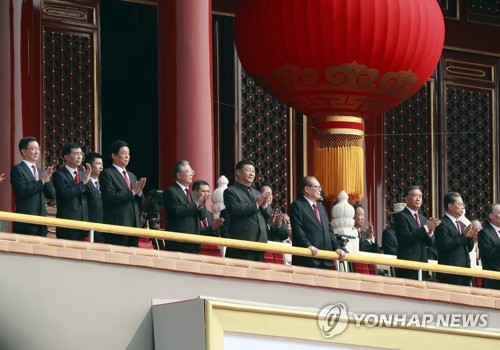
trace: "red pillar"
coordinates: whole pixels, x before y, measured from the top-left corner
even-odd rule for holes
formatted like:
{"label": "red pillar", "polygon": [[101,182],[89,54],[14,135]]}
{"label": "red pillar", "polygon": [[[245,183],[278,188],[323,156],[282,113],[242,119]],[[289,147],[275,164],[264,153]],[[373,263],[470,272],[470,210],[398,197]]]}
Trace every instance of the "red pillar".
{"label": "red pillar", "polygon": [[214,145],[212,91],[212,41],[211,18],[211,0],[171,0],[167,1],[158,1],[159,101],[159,141],[160,188],[164,187],[173,181],[170,169],[175,161],[184,159],[189,161],[196,172],[195,179],[204,179],[214,188]]}
{"label": "red pillar", "polygon": [[37,58],[38,48],[33,29],[39,22],[36,11],[31,0],[8,0],[0,2],[0,46],[2,50],[0,57],[0,162],[0,173],[5,173],[6,179],[0,186],[0,211],[12,211],[14,207],[10,182],[10,169],[13,164],[20,162],[21,158],[17,145],[21,137],[30,135],[40,138],[39,89],[36,84],[37,66],[33,60]]}

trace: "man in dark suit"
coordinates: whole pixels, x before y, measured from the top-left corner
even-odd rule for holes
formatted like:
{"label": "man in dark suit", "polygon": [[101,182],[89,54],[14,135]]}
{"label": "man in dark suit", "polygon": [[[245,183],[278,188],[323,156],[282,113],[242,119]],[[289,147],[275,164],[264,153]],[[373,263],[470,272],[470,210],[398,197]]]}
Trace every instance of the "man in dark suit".
{"label": "man in dark suit", "polygon": [[[117,140],[111,144],[110,150],[112,161],[112,166],[107,168],[102,171],[99,177],[99,181],[103,203],[103,221],[107,224],[135,227],[141,227],[140,212],[140,208],[144,201],[143,189],[146,183],[146,178],[138,179],[132,172],[125,170],[130,161],[130,153],[129,146],[125,141]],[[138,237],[106,233],[105,236],[105,242],[111,244],[127,246],[138,246]]]}
{"label": "man in dark suit", "polygon": [[[276,208],[273,212],[269,219],[267,223],[268,237],[268,241],[275,241],[282,242],[289,238],[285,223],[283,218],[283,214],[279,208]],[[260,188],[260,192],[267,194],[267,205],[272,207],[273,196],[271,187],[266,185],[265,185]]]}
{"label": "man in dark suit", "polygon": [[[101,154],[93,152],[89,152],[85,157],[85,163],[90,165],[91,168],[90,179],[91,184],[95,187],[96,190],[94,198],[87,198],[88,209],[89,222],[103,223],[103,215],[102,196],[100,191],[99,176],[103,169],[103,158]],[[100,243],[104,243],[104,238],[103,233],[95,231],[94,234],[94,242]]]}
{"label": "man in dark suit", "polygon": [[[470,227],[466,227],[459,219],[464,214],[464,204],[460,194],[456,192],[450,192],[444,195],[444,206],[447,213],[441,218],[441,223],[435,230],[435,238],[438,251],[438,262],[439,264],[470,268],[470,260],[469,253],[474,246],[474,235],[478,233],[473,231]],[[459,285],[470,286],[471,280],[469,276],[465,276],[441,273],[437,273],[436,277],[439,282]]]}
{"label": "man in dark suit", "polygon": [[[500,204],[493,204],[487,207],[487,216],[488,220],[482,230],[478,234],[478,244],[481,257],[482,266],[483,270],[498,271],[500,272]],[[483,287],[500,290],[500,280],[488,279],[483,279]]]}
{"label": "man in dark suit", "polygon": [[[382,231],[382,249],[384,254],[397,255],[397,250],[398,244],[396,235],[394,227],[388,227]],[[388,213],[390,215],[394,215],[402,211],[406,207],[406,203],[395,203],[393,211]]]}
{"label": "man in dark suit", "polygon": [[[54,171],[54,167],[50,166],[44,171],[36,165],[40,155],[40,148],[36,138],[32,137],[23,137],[19,143],[19,150],[23,158],[22,162],[12,167],[10,173],[10,179],[15,198],[16,209],[16,213],[35,215],[42,216],[46,216],[46,199],[55,199],[55,189],[51,181],[51,178]],[[13,232],[41,236],[47,236],[47,226],[14,222],[13,225]]]}
{"label": "man in dark suit", "polygon": [[[229,238],[250,241],[267,243],[268,239],[267,232],[267,222],[272,214],[272,209],[268,204],[268,194],[263,194],[251,187],[255,179],[255,164],[250,160],[242,160],[236,164],[236,182],[224,191],[224,204],[230,220],[229,233]],[[231,248],[226,249],[226,257],[259,261],[264,261],[264,252]]]}
{"label": "man in dark suit", "polygon": [[370,223],[363,231],[363,227],[365,223],[365,215],[364,208],[359,204],[354,206],[355,210],[355,214],[354,219],[355,222],[354,227],[358,232],[359,246],[359,250],[365,252],[378,253],[379,249],[377,241],[374,235],[374,229],[373,224]]}
{"label": "man in dark suit", "polygon": [[[194,234],[200,234],[200,220],[204,220],[206,216],[205,202],[209,197],[208,192],[199,198],[189,187],[193,181],[194,171],[187,160],[182,160],[175,163],[172,168],[172,173],[176,182],[171,186],[167,188],[163,191],[164,206],[166,214],[166,230],[174,232]],[[198,244],[173,241],[165,241],[165,250],[177,251],[196,254],[200,253],[200,245]]]}
{"label": "man in dark suit", "polygon": [[[58,218],[81,221],[88,221],[88,209],[87,202],[88,198],[94,198],[97,191],[90,181],[91,168],[87,163],[84,172],[77,170],[82,163],[83,159],[83,153],[79,144],[73,143],[66,143],[63,148],[63,157],[65,161],[65,165],[54,174],[53,181],[56,192],[57,211],[56,216]],[[56,234],[58,238],[83,241],[88,234],[87,231],[73,229],[61,227],[57,227]]]}
{"label": "man in dark suit", "polygon": [[312,176],[306,176],[299,181],[299,190],[303,196],[294,201],[291,205],[290,210],[290,215],[292,230],[292,245],[296,247],[304,247],[310,249],[313,258],[298,256],[292,256],[292,265],[329,269],[333,266],[333,260],[320,259],[314,258],[320,249],[323,250],[336,251],[339,255],[341,259],[345,256],[345,252],[341,250],[337,242],[330,224],[326,210],[320,201],[317,200],[321,197],[321,187],[317,179]]}
{"label": "man in dark suit", "polygon": [[[407,260],[422,262],[428,262],[427,251],[427,244],[430,244],[434,234],[434,230],[440,223],[439,219],[430,217],[428,220],[418,212],[422,204],[422,192],[418,186],[407,186],[404,191],[404,196],[407,207],[395,216],[395,223],[394,227],[398,241],[398,251],[397,258]],[[418,280],[418,270],[413,270],[400,268],[396,268],[396,277]]]}

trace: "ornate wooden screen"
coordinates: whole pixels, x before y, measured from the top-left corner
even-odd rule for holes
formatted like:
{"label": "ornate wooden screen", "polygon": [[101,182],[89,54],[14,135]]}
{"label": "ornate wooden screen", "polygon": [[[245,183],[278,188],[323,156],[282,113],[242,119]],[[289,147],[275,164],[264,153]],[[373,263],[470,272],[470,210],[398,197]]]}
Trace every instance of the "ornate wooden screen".
{"label": "ornate wooden screen", "polygon": [[[406,186],[413,185],[421,187],[423,194],[423,201],[422,210],[426,216],[431,202],[431,171],[432,163],[431,146],[432,90],[433,80],[424,85],[415,95],[398,107],[386,113],[384,123],[384,138],[385,148],[384,152],[385,174],[385,198],[386,212],[391,211],[395,203],[403,201],[403,191]],[[392,216],[387,216],[389,223]]]}
{"label": "ornate wooden screen", "polygon": [[75,142],[80,144],[84,152],[94,150],[98,139],[96,135],[97,106],[96,73],[97,68],[96,59],[98,42],[97,37],[98,1],[79,2],[61,1],[54,2],[45,0],[43,4],[42,25],[42,84],[43,88],[42,99],[42,135],[45,154],[45,164],[52,165],[62,164],[62,157],[61,153],[63,145],[68,142]]}
{"label": "ornate wooden screen", "polygon": [[242,70],[241,77],[242,122],[241,120],[242,154],[243,159],[250,159],[255,162],[257,171],[255,183],[256,189],[265,184],[271,186],[274,198],[273,205],[288,208],[289,170],[289,163],[288,159],[289,147],[288,141],[289,137],[287,107],[275,98],[268,94]]}

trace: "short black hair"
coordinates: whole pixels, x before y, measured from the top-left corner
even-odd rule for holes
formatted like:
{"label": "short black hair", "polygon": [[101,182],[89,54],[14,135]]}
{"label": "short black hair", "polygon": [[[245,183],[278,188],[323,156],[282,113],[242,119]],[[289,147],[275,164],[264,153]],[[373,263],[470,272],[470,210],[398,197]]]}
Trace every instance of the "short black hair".
{"label": "short black hair", "polygon": [[448,205],[451,204],[455,203],[457,199],[461,197],[461,195],[457,192],[449,192],[445,194],[444,199],[444,205],[445,211],[448,211]]}
{"label": "short black hair", "polygon": [[20,153],[22,154],[22,150],[27,148],[30,142],[38,142],[37,138],[36,138],[32,136],[26,136],[28,137],[24,137],[19,141],[19,145],[18,145]]}
{"label": "short black hair", "polygon": [[311,180],[315,177],[313,176],[304,176],[299,182],[299,192],[303,194],[305,191],[305,187],[310,186],[311,186]]}
{"label": "short black hair", "polygon": [[70,142],[68,143],[66,143],[63,147],[62,154],[63,156],[71,154],[72,150],[80,148],[81,150],[81,145],[77,144],[79,143]]}
{"label": "short black hair", "polygon": [[422,192],[421,188],[417,186],[411,185],[404,188],[404,195],[402,196],[406,197],[414,190],[418,189],[421,193]]}
{"label": "short black hair", "polygon": [[255,169],[255,163],[251,160],[250,160],[247,159],[239,161],[236,165],[236,170],[240,170],[241,169],[246,165],[252,165]]}
{"label": "short black hair", "polygon": [[85,159],[85,163],[89,163],[87,164],[93,165],[94,161],[97,159],[103,159],[103,157],[101,154],[94,152],[90,152],[86,154]]}
{"label": "short black hair", "polygon": [[191,164],[186,160],[181,160],[174,163],[174,165],[172,167],[172,174],[174,179],[176,179],[178,173],[183,172],[182,167]]}
{"label": "short black hair", "polygon": [[122,140],[116,140],[110,145],[109,152],[110,156],[113,154],[117,155],[122,147],[126,147],[130,148],[128,143]]}
{"label": "short black hair", "polygon": [[357,203],[358,204],[353,204],[353,207],[356,213],[357,208],[361,208],[365,209],[364,208],[361,204]]}
{"label": "short black hair", "polygon": [[200,187],[204,185],[209,186],[208,182],[207,182],[204,180],[195,180],[197,181],[193,182],[192,189],[194,191],[196,191],[200,189]]}

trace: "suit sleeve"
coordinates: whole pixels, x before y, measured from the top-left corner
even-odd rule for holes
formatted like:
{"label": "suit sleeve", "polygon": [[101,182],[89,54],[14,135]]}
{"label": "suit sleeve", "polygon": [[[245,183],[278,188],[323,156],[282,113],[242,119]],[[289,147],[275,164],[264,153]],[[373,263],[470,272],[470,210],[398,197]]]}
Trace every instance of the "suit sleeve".
{"label": "suit sleeve", "polygon": [[404,214],[399,214],[395,216],[395,223],[394,227],[398,240],[407,244],[410,245],[419,241],[424,237],[428,237],[426,230],[423,226],[417,229],[418,230],[413,230]]}
{"label": "suit sleeve", "polygon": [[13,189],[14,193],[18,196],[23,198],[32,196],[42,191],[44,187],[44,185],[41,179],[37,181],[32,181],[28,182],[25,177],[22,173],[20,166],[14,166],[11,170],[10,176]]}
{"label": "suit sleeve", "polygon": [[466,244],[466,239],[465,235],[461,235],[453,234],[453,232],[450,232],[449,226],[443,223],[436,227],[434,236],[435,238],[437,247],[441,250],[446,251],[454,250],[455,249]]}
{"label": "suit sleeve", "polygon": [[101,190],[101,194],[104,200],[110,203],[115,204],[120,204],[132,202],[134,198],[134,193],[130,190],[125,190],[117,189],[111,175],[106,170],[100,173],[99,179]]}
{"label": "suit sleeve", "polygon": [[292,228],[292,243],[297,246],[308,247],[312,245],[307,238],[303,226],[303,219],[302,212],[299,206],[295,202],[291,204],[290,211],[290,216]]}
{"label": "suit sleeve", "polygon": [[43,190],[44,194],[47,199],[55,199],[56,195],[56,191],[52,181],[48,181],[50,182],[46,182],[43,186]]}
{"label": "suit sleeve", "polygon": [[234,191],[230,188],[225,190],[223,195],[224,199],[224,204],[229,215],[232,218],[242,217],[257,213],[259,211],[259,207],[257,206],[256,202],[250,200],[246,201],[240,201],[238,197]]}
{"label": "suit sleeve", "polygon": [[391,235],[389,229],[385,229],[382,234],[382,247],[384,254],[397,255],[397,240],[395,239],[395,235]]}
{"label": "suit sleeve", "polygon": [[376,240],[372,243],[366,239],[365,239],[361,241],[360,248],[361,251],[366,252],[378,253],[378,244]]}
{"label": "suit sleeve", "polygon": [[180,218],[191,217],[189,216],[198,215],[198,208],[194,200],[193,196],[193,203],[181,203],[181,199],[175,194],[173,188],[166,188],[163,193],[164,207],[166,211],[170,213],[174,216]]}
{"label": "suit sleeve", "polygon": [[500,244],[496,244],[493,240],[491,236],[485,228],[478,233],[478,242],[479,252],[482,258],[485,258],[489,260],[496,259],[500,256]]}

